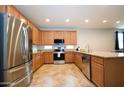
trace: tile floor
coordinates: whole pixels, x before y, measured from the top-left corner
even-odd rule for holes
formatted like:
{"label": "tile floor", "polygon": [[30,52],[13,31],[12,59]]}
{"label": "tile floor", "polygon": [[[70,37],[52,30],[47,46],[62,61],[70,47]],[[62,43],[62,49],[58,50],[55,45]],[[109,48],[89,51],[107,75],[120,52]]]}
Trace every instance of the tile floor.
{"label": "tile floor", "polygon": [[47,64],[45,65],[44,65],[38,70],[34,73],[32,83],[31,82],[30,87],[94,87],[95,85],[90,82],[82,73],[75,64],[65,64],[61,65],[63,64],[59,65],[51,64]]}

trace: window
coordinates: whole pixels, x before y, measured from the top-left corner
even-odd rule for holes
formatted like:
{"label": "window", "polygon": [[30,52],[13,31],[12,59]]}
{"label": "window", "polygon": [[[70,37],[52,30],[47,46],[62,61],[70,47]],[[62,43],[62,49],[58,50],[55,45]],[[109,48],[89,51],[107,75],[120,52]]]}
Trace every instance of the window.
{"label": "window", "polygon": [[119,45],[119,49],[123,49],[123,33],[118,33],[118,37]]}

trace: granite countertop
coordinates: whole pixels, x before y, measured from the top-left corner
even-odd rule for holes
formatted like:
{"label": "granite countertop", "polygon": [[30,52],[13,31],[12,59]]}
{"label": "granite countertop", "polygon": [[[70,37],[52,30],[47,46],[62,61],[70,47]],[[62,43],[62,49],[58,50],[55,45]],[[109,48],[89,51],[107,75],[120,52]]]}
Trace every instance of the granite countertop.
{"label": "granite countertop", "polygon": [[[95,51],[91,52],[81,51],[77,51],[74,49],[66,49],[65,52],[74,52],[86,54],[94,56],[96,56],[104,58],[124,58],[124,53],[120,53],[108,51]],[[34,54],[46,52],[51,52],[55,51],[52,49],[50,50],[45,50],[39,51],[36,53],[32,53]]]}
{"label": "granite countertop", "polygon": [[94,56],[96,56],[106,58],[124,58],[124,53],[119,53],[107,51],[103,51],[89,52],[83,52],[79,51],[82,53],[87,54]]}

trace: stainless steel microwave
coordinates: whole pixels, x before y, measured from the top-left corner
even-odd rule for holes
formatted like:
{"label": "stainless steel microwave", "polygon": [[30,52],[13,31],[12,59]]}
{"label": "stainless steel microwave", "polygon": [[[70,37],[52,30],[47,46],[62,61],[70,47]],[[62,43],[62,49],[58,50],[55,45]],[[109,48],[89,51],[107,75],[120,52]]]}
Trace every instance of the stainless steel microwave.
{"label": "stainless steel microwave", "polygon": [[54,44],[64,44],[64,39],[54,39]]}

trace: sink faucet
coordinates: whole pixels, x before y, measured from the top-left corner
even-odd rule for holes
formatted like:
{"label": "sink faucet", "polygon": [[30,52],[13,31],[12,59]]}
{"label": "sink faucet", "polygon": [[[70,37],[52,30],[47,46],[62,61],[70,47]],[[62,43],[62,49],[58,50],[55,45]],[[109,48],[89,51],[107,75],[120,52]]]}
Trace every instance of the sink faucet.
{"label": "sink faucet", "polygon": [[89,44],[86,44],[85,48],[87,49],[87,52],[90,52],[90,48]]}

